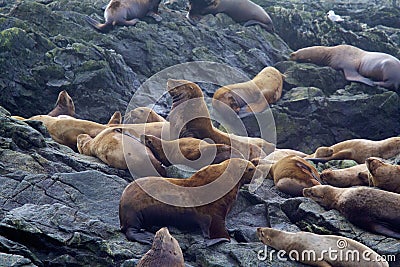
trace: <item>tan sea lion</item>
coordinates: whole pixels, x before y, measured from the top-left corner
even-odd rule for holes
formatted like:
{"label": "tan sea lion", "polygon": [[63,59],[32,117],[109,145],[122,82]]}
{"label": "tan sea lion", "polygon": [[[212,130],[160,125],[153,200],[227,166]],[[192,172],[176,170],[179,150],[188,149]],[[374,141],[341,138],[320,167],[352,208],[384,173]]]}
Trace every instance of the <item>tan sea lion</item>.
{"label": "tan sea lion", "polygon": [[[257,228],[257,236],[263,243],[277,250],[282,250],[298,261],[313,266],[328,267],[332,266],[351,267],[389,267],[388,262],[384,258],[368,247],[352,239],[340,236],[332,235],[320,235],[308,232],[302,232],[292,233],[280,230],[264,227],[266,228]],[[331,252],[336,251],[336,253]]]}
{"label": "tan sea lion", "polygon": [[93,138],[99,133],[103,130],[107,128],[107,126],[97,123],[85,120],[77,119],[69,116],[65,116],[53,117],[46,115],[36,115],[28,119],[31,120],[37,120],[42,122],[47,129],[49,133],[53,140],[59,143],[68,146],[77,152],[77,136],[80,134],[87,134]]}
{"label": "tan sea lion", "polygon": [[11,118],[22,121],[25,120],[26,120],[26,118],[19,116],[11,116]]}
{"label": "tan sea lion", "polygon": [[255,113],[264,111],[268,106],[268,104],[272,104],[276,102],[280,99],[282,93],[283,79],[283,74],[273,67],[266,67],[251,80],[250,81],[234,84],[224,86],[218,89],[214,94],[212,104],[215,109],[220,113],[223,114],[225,108],[229,107],[237,113]]}
{"label": "tan sea lion", "polygon": [[145,146],[137,139],[123,134],[123,128],[119,127],[109,127],[99,133],[96,137],[92,138],[87,134],[81,134],[77,136],[77,145],[78,151],[82,154],[90,156],[94,156],[98,158],[108,165],[120,169],[128,169],[128,164],[137,176],[141,177],[151,175],[157,175],[166,176],[166,172],[159,161],[155,158],[150,149]]}
{"label": "tan sea lion", "polygon": [[166,122],[166,120],[152,109],[145,107],[139,107],[132,110],[125,115],[125,118],[124,123],[129,124],[145,123],[156,122]]}
{"label": "tan sea lion", "polygon": [[[123,192],[121,198],[119,208],[119,214],[121,230],[127,237],[130,241],[138,241],[144,243],[149,243],[152,238],[152,234],[140,230],[155,226],[166,226],[170,225],[192,229],[200,228],[204,236],[209,239],[206,245],[211,245],[223,241],[229,241],[230,237],[225,226],[225,219],[233,204],[237,196],[239,188],[245,183],[249,183],[253,177],[256,171],[255,166],[250,162],[246,160],[236,158],[225,161],[219,164],[210,165],[201,169],[189,178],[185,179],[180,179],[153,177],[149,177],[137,179],[128,185]],[[209,189],[205,190],[201,188],[212,183],[212,189],[218,193],[220,188],[228,186],[228,193],[218,197],[216,201],[209,202],[205,200],[210,193]],[[155,196],[171,199],[178,199],[182,204],[178,206],[169,205],[154,198]],[[205,204],[195,206],[189,205],[193,199]],[[151,191],[151,196],[143,190],[144,186]]]}
{"label": "tan sea lion", "polygon": [[56,117],[60,115],[67,115],[73,117],[75,114],[75,108],[73,100],[65,90],[64,90],[59,93],[55,108],[46,115],[48,115],[54,117]]}
{"label": "tan sea lion", "polygon": [[186,16],[191,24],[196,25],[203,15],[211,14],[224,13],[230,17],[236,22],[245,22],[244,26],[259,25],[263,28],[272,33],[274,32],[274,27],[271,18],[263,8],[249,0],[189,0],[189,11]]}
{"label": "tan sea lion", "polygon": [[400,194],[400,165],[393,165],[383,162],[380,158],[371,157],[366,160],[366,164],[370,173],[371,173],[371,177],[370,177],[372,185],[387,191],[398,193]]}
{"label": "tan sea lion", "polygon": [[229,145],[241,152],[246,157],[253,159],[258,157],[262,157],[274,151],[275,145],[260,138],[247,137],[230,134],[225,133],[213,127],[201,88],[197,84],[184,80],[177,80],[169,79],[167,83],[168,93],[173,97],[173,103],[169,119],[170,123],[175,127],[170,127],[173,136],[186,137],[192,137],[200,139],[210,138],[215,144],[224,144]]}
{"label": "tan sea lion", "polygon": [[400,194],[393,193],[378,189],[363,186],[348,188],[338,188],[327,185],[318,185],[311,188],[306,188],[302,191],[304,196],[312,199],[325,208],[330,209],[335,209],[342,213],[350,222],[360,227],[372,232],[400,239]]}
{"label": "tan sea lion", "polygon": [[177,240],[169,233],[168,228],[164,227],[156,232],[153,243],[151,248],[140,260],[135,267],[185,267],[182,251]]}
{"label": "tan sea lion", "polygon": [[112,116],[108,122],[107,125],[118,125],[122,123],[122,115],[120,111],[116,111]]}
{"label": "tan sea lion", "polygon": [[385,159],[393,157],[400,154],[400,137],[393,137],[378,141],[367,140],[365,139],[353,139],[344,141],[331,146],[332,147],[320,147],[316,150],[314,154],[307,157],[308,159],[319,162],[325,162],[331,160],[353,160],[360,164],[364,163],[367,158],[372,157],[379,157]]}
{"label": "tan sea lion", "polygon": [[102,24],[88,16],[86,16],[86,21],[93,27],[99,31],[106,32],[112,29],[116,25],[127,26],[131,26],[135,25],[138,21],[146,16],[149,16],[153,18],[158,22],[162,20],[161,16],[158,13],[158,7],[161,1],[162,0],[111,0],[107,6],[104,12],[105,23]]}
{"label": "tan sea lion", "polygon": [[217,164],[231,158],[245,158],[240,152],[228,145],[220,144],[210,144],[203,140],[189,137],[187,138],[182,138],[170,141],[164,140],[152,135],[141,135],[141,142],[150,148],[154,155],[162,164],[166,166],[181,164],[191,167],[195,169],[199,169],[210,164]]}
{"label": "tan sea lion", "polygon": [[293,196],[302,196],[303,189],[316,185],[320,185],[320,179],[318,171],[308,162],[302,158],[294,155],[290,155],[281,159],[272,165],[270,173],[274,181],[275,186],[281,191],[285,193],[289,194]]}
{"label": "tan sea lion", "polygon": [[369,52],[350,45],[340,45],[332,47],[314,46],[300,49],[290,55],[290,59],[299,62],[308,62],[331,67],[337,70],[343,70],[346,80],[364,83],[370,86],[381,86],[398,90],[400,86],[400,64],[400,60],[388,54],[376,52]]}
{"label": "tan sea lion", "polygon": [[348,187],[360,185],[368,185],[368,175],[369,173],[366,164],[360,164],[355,166],[347,168],[341,169],[328,169],[323,171],[320,175],[321,180],[325,183],[337,187]]}

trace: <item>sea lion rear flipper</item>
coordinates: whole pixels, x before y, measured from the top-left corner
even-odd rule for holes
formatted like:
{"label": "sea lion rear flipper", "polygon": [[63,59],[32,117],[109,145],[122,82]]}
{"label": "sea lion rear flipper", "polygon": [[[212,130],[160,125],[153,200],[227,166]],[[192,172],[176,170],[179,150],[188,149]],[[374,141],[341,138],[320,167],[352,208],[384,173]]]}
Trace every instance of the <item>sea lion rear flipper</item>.
{"label": "sea lion rear flipper", "polygon": [[126,236],[128,240],[132,241],[136,241],[145,244],[152,244],[154,237],[154,235],[148,232],[142,232],[139,230],[135,228],[128,228],[125,233]]}
{"label": "sea lion rear flipper", "polygon": [[400,239],[400,232],[397,232],[391,229],[385,225],[385,224],[378,221],[379,222],[370,222],[370,229],[375,232],[383,235],[395,238]]}
{"label": "sea lion rear flipper", "polygon": [[352,69],[352,70],[343,69],[343,70],[346,80],[350,81],[359,82],[363,83],[370,86],[374,86],[374,82],[368,78],[365,77],[361,75],[355,70]]}
{"label": "sea lion rear flipper", "polygon": [[230,240],[226,238],[216,238],[214,239],[209,239],[204,241],[205,245],[208,247],[212,246],[219,243],[226,242],[230,242]]}
{"label": "sea lion rear flipper", "polygon": [[[323,183],[320,179],[313,171],[310,167],[301,162],[296,162],[296,165],[300,168],[301,168],[303,172],[309,173],[315,180],[319,182],[319,184],[320,184],[324,184]],[[315,184],[313,185],[319,185],[317,184]]]}
{"label": "sea lion rear flipper", "polygon": [[259,25],[266,30],[271,33],[274,33],[275,31],[274,26],[271,24],[266,24],[256,20],[250,20],[246,22],[245,22],[244,26],[246,27],[255,25]]}
{"label": "sea lion rear flipper", "polygon": [[86,16],[85,19],[87,23],[97,30],[104,33],[110,30],[114,26],[111,24],[102,24],[97,21],[89,16]]}
{"label": "sea lion rear flipper", "polygon": [[162,19],[162,17],[158,14],[153,11],[149,11],[146,15],[147,16],[152,17],[155,21],[160,22]]}

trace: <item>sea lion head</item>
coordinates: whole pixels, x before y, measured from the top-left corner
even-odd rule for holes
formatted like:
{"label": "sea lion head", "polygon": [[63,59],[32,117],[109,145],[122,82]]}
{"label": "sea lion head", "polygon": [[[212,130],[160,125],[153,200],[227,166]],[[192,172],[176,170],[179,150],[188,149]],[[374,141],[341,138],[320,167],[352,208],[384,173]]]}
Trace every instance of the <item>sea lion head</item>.
{"label": "sea lion head", "polygon": [[317,185],[312,187],[303,189],[303,196],[312,199],[316,202],[322,206],[327,208],[331,208],[334,203],[335,205],[336,194],[337,196],[337,190],[341,190],[339,189],[329,185]]}
{"label": "sea lion head", "polygon": [[332,180],[336,180],[336,178],[333,171],[331,169],[327,169],[323,171],[320,175],[320,179],[325,183],[332,183]]}
{"label": "sea lion head", "polygon": [[142,134],[141,136],[140,134],[140,140],[142,144],[143,144],[151,150],[156,158],[159,159],[162,148],[163,150],[162,140],[159,138],[153,135]]}
{"label": "sea lion head", "polygon": [[149,114],[153,111],[149,108],[145,107],[139,107],[130,111],[126,114],[125,123],[134,123],[132,124],[139,123],[146,123],[149,116]]}
{"label": "sea lion head", "polygon": [[75,114],[75,108],[74,103],[72,99],[65,90],[64,90],[59,93],[57,101],[55,107],[48,115],[55,117],[59,115],[65,115],[74,116]]}
{"label": "sea lion head", "polygon": [[261,241],[266,245],[273,247],[275,247],[275,244],[278,239],[279,242],[279,236],[280,236],[282,232],[279,230],[274,229],[272,228],[264,227],[261,227],[257,228],[257,235],[260,241]]}
{"label": "sea lion head", "polygon": [[86,155],[91,155],[90,148],[90,141],[93,139],[87,134],[79,134],[77,137],[77,146],[79,153]]}
{"label": "sea lion head", "polygon": [[177,255],[182,254],[178,241],[170,234],[168,228],[164,227],[162,228],[156,232],[152,246],[152,250],[156,251],[160,251],[160,250],[169,252],[174,255],[177,256]]}
{"label": "sea lion head", "polygon": [[204,98],[201,88],[196,84],[192,82],[185,80],[168,79],[167,84],[167,89],[173,100],[173,104],[172,109],[173,109],[180,104],[190,99],[197,98]]}
{"label": "sea lion head", "polygon": [[325,157],[329,157],[333,155],[334,151],[332,148],[328,147],[321,147],[317,148],[317,149],[315,153],[315,158]]}
{"label": "sea lion head", "polygon": [[386,165],[388,165],[379,158],[375,157],[371,157],[367,159],[366,162],[365,162],[369,171],[373,176],[376,175],[378,168],[380,168]]}

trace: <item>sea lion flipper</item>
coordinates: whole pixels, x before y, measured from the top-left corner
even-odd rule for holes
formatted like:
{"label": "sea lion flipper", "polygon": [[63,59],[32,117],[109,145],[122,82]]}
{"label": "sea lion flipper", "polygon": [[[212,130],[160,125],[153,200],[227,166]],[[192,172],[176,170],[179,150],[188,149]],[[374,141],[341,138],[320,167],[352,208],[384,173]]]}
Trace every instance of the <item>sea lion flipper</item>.
{"label": "sea lion flipper", "polygon": [[375,232],[383,235],[388,236],[395,238],[400,239],[400,232],[397,232],[391,229],[381,222],[377,222],[379,221],[375,222],[370,222],[370,228]]}
{"label": "sea lion flipper", "polygon": [[209,247],[219,243],[226,242],[230,242],[230,240],[226,238],[217,238],[213,239],[204,240],[206,241],[204,242],[207,247]]}
{"label": "sea lion flipper", "polygon": [[187,20],[194,26],[198,26],[197,25],[199,22],[201,18],[201,16],[197,15],[191,15],[189,11],[186,16]]}
{"label": "sea lion flipper", "polygon": [[147,16],[152,17],[155,21],[160,22],[162,19],[162,17],[158,14],[153,11],[149,11],[146,15]]}
{"label": "sea lion flipper", "polygon": [[361,75],[355,70],[351,69],[352,70],[346,69],[344,68],[343,70],[346,80],[350,81],[359,82],[363,83],[370,86],[374,86],[374,82],[371,80]]}
{"label": "sea lion flipper", "polygon": [[140,20],[138,19],[134,18],[136,19],[128,20],[127,20],[121,23],[121,25],[128,26],[133,26]]}
{"label": "sea lion flipper", "polygon": [[245,22],[244,26],[246,27],[255,25],[259,25],[260,26],[266,30],[271,33],[274,33],[275,31],[275,30],[272,24],[266,24],[256,20],[250,20],[246,22]]}
{"label": "sea lion flipper", "polygon": [[141,232],[140,230],[131,227],[127,229],[125,234],[126,234],[127,239],[131,241],[136,241],[145,244],[152,244],[154,237],[154,235],[148,232]]}
{"label": "sea lion flipper", "polygon": [[111,24],[102,24],[89,16],[86,16],[85,19],[88,24],[97,30],[104,33],[105,32],[109,31],[114,26]]}

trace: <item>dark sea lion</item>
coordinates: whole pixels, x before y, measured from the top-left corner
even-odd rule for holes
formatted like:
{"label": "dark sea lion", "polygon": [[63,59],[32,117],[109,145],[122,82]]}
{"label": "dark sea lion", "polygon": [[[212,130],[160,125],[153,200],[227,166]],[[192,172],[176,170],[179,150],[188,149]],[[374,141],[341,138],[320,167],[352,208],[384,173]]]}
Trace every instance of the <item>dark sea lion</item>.
{"label": "dark sea lion", "polygon": [[369,173],[366,164],[360,164],[355,166],[347,168],[341,169],[328,169],[323,171],[320,175],[321,180],[325,183],[337,187],[348,187],[360,185],[369,185],[368,178]]}
{"label": "dark sea lion", "polygon": [[241,112],[248,113],[262,112],[269,106],[267,105],[277,102],[280,98],[282,93],[283,79],[283,74],[273,67],[266,67],[251,80],[250,81],[234,84],[224,86],[218,89],[214,94],[212,103],[214,108],[223,114],[225,105],[233,109],[237,113]]}
{"label": "dark sea lion", "polygon": [[124,123],[129,124],[145,123],[156,122],[166,122],[166,120],[152,109],[145,107],[139,107],[132,110],[125,115],[125,118]]}
{"label": "dark sea lion", "polygon": [[353,139],[344,141],[336,144],[329,147],[320,147],[316,150],[314,154],[306,158],[314,161],[321,162],[325,162],[331,160],[353,160],[360,164],[364,163],[367,158],[372,157],[379,157],[384,159],[388,159],[397,155],[400,154],[400,137],[393,137],[378,141],[367,140],[365,139]]}
{"label": "dark sea lion", "polygon": [[[388,261],[382,261],[382,257],[370,248],[354,240],[342,236],[330,235],[320,235],[308,232],[300,232],[292,233],[266,227],[264,228],[257,228],[257,236],[263,243],[277,250],[282,250],[289,254],[298,261],[312,266],[329,267],[333,266],[350,267],[389,267]],[[335,250],[339,253],[334,253],[335,257],[326,252]],[[357,251],[358,261],[355,255]],[[362,257],[368,254],[368,258]],[[355,256],[351,259],[349,255]],[[344,257],[339,257],[339,255],[344,255]],[[298,253],[293,253],[295,251]]]}
{"label": "dark sea lion", "polygon": [[341,213],[352,223],[360,227],[372,232],[395,238],[400,239],[400,194],[393,193],[378,189],[363,186],[348,188],[338,188],[327,185],[318,185],[311,188],[307,188],[303,190],[303,195],[312,199],[325,208],[330,209],[336,209]]}
{"label": "dark sea lion", "polygon": [[211,144],[199,139],[189,137],[187,138],[182,138],[170,141],[164,140],[152,135],[141,135],[141,141],[149,148],[150,148],[154,155],[163,165],[168,166],[172,164],[182,164],[191,167],[195,169],[199,169],[210,164],[217,164],[231,158],[245,158],[240,152],[228,145],[220,144]]}
{"label": "dark sea lion", "polygon": [[[81,134],[77,136],[77,145],[78,151],[82,154],[90,156],[94,156],[98,158],[108,165],[120,169],[128,169],[128,166],[140,177],[151,175],[157,175],[166,176],[166,172],[159,161],[155,158],[150,149],[140,143],[139,139],[132,138],[123,134],[123,128],[119,127],[109,127],[100,132],[94,139],[87,134]],[[150,165],[155,167],[153,169]]]}
{"label": "dark sea lion", "polygon": [[400,86],[400,60],[388,54],[376,52],[369,52],[350,45],[339,45],[331,47],[321,46],[314,46],[300,49],[290,55],[290,59],[299,62],[308,62],[331,67],[337,70],[343,70],[346,80],[364,83],[370,86],[381,86],[393,89],[398,90]]}
{"label": "dark sea lion", "polygon": [[[150,243],[153,235],[148,232],[144,232],[140,230],[155,226],[176,226],[180,228],[194,229],[200,228],[204,236],[209,239],[206,244],[211,245],[223,241],[229,241],[230,237],[225,226],[225,219],[235,201],[240,187],[244,184],[250,182],[256,172],[256,168],[251,162],[241,159],[231,159],[218,164],[210,165],[201,169],[187,179],[180,179],[153,177],[149,177],[137,179],[128,185],[123,192],[121,198],[119,208],[119,214],[121,230],[129,240],[145,243]],[[154,196],[162,196],[179,200],[184,204],[198,198],[199,203],[203,203],[203,199],[210,193],[202,188],[207,185],[212,183],[213,190],[228,186],[229,191],[212,202],[205,201],[203,205],[194,206],[190,205],[186,206],[173,206],[157,200]],[[143,190],[144,187],[151,188],[151,196]],[[199,193],[192,193],[192,190],[203,190]]]}
{"label": "dark sea lion", "polygon": [[290,155],[281,159],[273,164],[270,170],[270,174],[274,181],[275,186],[281,191],[285,193],[289,194],[293,196],[303,196],[303,189],[316,185],[320,185],[320,179],[318,171],[308,162],[302,158],[294,155]]}
{"label": "dark sea lion", "polygon": [[75,114],[75,108],[73,100],[65,90],[64,90],[59,93],[55,108],[46,115],[48,115],[54,117],[56,117],[60,115],[67,115],[73,117]]}
{"label": "dark sea lion", "polygon": [[127,26],[131,26],[135,25],[138,21],[146,16],[149,16],[153,18],[158,22],[162,20],[161,16],[158,13],[158,7],[161,1],[162,0],[111,0],[104,11],[105,22],[106,23],[102,24],[88,16],[86,17],[86,21],[93,27],[98,30],[102,32],[106,32],[112,29],[116,25]]}
{"label": "dark sea lion", "polygon": [[400,165],[392,165],[384,162],[380,159],[375,157],[371,157],[366,160],[366,164],[371,175],[370,180],[373,186],[392,192],[399,193],[400,195]]}
{"label": "dark sea lion", "polygon": [[182,251],[177,240],[169,233],[168,228],[164,227],[156,232],[151,249],[142,257],[136,266],[137,267],[185,267]]}
{"label": "dark sea lion", "polygon": [[272,21],[270,17],[264,9],[260,6],[254,3],[249,0],[189,0],[189,11],[186,16],[189,21],[195,26],[203,15],[211,14],[224,13],[230,17],[236,22],[245,22],[244,26],[259,25],[263,28],[270,32],[274,32],[274,27]]}
{"label": "dark sea lion", "polygon": [[173,97],[173,104],[169,118],[170,124],[175,127],[170,127],[173,136],[186,137],[192,137],[200,139],[210,138],[215,144],[224,144],[229,145],[241,152],[244,156],[249,158],[250,160],[258,157],[262,157],[274,151],[275,145],[259,138],[248,137],[225,133],[217,129],[212,125],[209,112],[207,108],[201,88],[196,84],[186,80],[177,80],[169,79],[167,83],[168,93]]}

